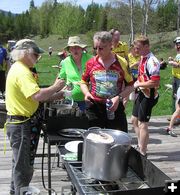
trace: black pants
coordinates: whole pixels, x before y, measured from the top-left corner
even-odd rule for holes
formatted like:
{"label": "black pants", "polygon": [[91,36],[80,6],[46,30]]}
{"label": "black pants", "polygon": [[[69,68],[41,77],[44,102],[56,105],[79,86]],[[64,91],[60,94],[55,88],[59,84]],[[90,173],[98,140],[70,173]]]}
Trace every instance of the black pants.
{"label": "black pants", "polygon": [[89,127],[97,126],[102,128],[106,128],[117,129],[126,132],[128,132],[127,122],[126,115],[124,111],[124,107],[122,103],[123,102],[120,102],[118,107],[116,111],[115,112],[115,119],[113,120],[108,120],[106,112],[106,105],[104,104],[99,103],[95,102],[93,105],[88,108],[87,109],[87,114],[89,121]]}
{"label": "black pants", "polygon": [[5,75],[5,71],[0,71],[0,92],[4,93],[5,89],[5,85],[6,81],[5,83],[6,80]]}

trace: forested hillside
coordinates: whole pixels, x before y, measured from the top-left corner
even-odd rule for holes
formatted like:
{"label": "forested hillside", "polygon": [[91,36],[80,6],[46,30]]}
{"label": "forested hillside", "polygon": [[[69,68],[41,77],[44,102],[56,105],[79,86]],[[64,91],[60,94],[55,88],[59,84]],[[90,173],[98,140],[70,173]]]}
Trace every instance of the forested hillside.
{"label": "forested hillside", "polygon": [[149,34],[153,33],[173,31],[177,29],[178,11],[178,5],[176,0],[108,0],[105,6],[100,5],[93,2],[88,6],[86,10],[79,6],[74,1],[59,3],[55,0],[45,0],[43,4],[39,7],[36,7],[33,0],[30,0],[29,9],[25,12],[21,14],[7,13],[0,11],[0,40],[5,42],[9,39],[17,39],[39,35],[42,37],[46,37],[51,34],[59,35],[59,38],[66,38],[70,35],[79,34],[90,34],[96,31],[104,30],[108,30],[112,28],[118,28],[122,34],[130,35],[132,33],[136,35],[139,34]]}

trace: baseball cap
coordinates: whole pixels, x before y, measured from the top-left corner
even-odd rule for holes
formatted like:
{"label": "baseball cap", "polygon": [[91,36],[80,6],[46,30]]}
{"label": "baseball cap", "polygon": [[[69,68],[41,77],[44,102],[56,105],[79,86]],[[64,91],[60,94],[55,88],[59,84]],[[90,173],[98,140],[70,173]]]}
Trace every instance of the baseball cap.
{"label": "baseball cap", "polygon": [[174,44],[180,43],[180,37],[176,37],[173,42],[176,43]]}
{"label": "baseball cap", "polygon": [[44,50],[37,46],[37,44],[33,41],[35,40],[27,39],[23,39],[21,40],[20,40],[15,44],[14,49],[19,50],[24,50],[32,48],[33,49],[35,53],[39,54],[44,53]]}

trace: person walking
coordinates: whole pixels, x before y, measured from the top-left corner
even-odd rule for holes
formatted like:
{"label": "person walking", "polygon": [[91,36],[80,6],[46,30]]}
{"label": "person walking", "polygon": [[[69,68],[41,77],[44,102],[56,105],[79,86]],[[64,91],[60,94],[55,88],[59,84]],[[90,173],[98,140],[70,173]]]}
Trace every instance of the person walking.
{"label": "person walking", "polygon": [[176,109],[174,113],[172,114],[170,122],[168,128],[166,129],[167,133],[173,137],[177,137],[177,135],[173,130],[174,124],[176,119],[180,114],[180,86],[177,91],[176,98]]}
{"label": "person walking", "polygon": [[153,107],[157,104],[159,96],[157,90],[159,86],[160,80],[160,65],[158,60],[157,59],[150,50],[150,46],[149,39],[145,36],[141,36],[135,40],[135,44],[134,45],[137,50],[142,57],[139,66],[138,76],[137,80],[134,84],[134,88],[139,90],[138,95],[134,103],[134,105],[132,113],[132,121],[133,127],[137,135],[138,139],[138,144],[139,150],[141,154],[146,156],[147,148],[147,147],[149,140],[148,123],[150,119],[152,110]]}
{"label": "person walking", "polygon": [[67,83],[72,83],[74,87],[72,91],[72,96],[73,100],[77,103],[81,111],[85,111],[85,106],[84,95],[81,90],[80,85],[81,77],[83,73],[85,70],[85,65],[87,61],[91,58],[92,58],[92,55],[91,55],[86,52],[84,52],[84,49],[88,46],[82,43],[81,42],[80,37],[76,36],[72,36],[74,37],[69,37],[67,46],[64,49],[68,50],[70,53],[70,55],[63,60],[61,62],[61,67],[62,67],[59,74],[59,78],[62,79],[66,80]]}
{"label": "person walking", "polygon": [[[172,66],[172,88],[173,86],[172,95],[172,113],[174,113],[176,105],[176,96],[178,88],[180,85],[180,37],[176,37],[174,40],[175,48],[177,53],[175,59],[174,59],[171,57],[168,58],[168,64]],[[174,122],[174,124],[178,125],[179,123],[180,125],[180,120],[179,116],[177,116]]]}
{"label": "person walking", "polygon": [[6,74],[7,71],[9,70],[10,66],[9,60],[6,49],[1,45],[1,42],[0,45],[0,91],[2,95],[3,98],[5,98],[4,94],[5,90]]}
{"label": "person walking", "polygon": [[11,54],[12,57],[15,62],[10,69],[7,76],[6,87],[6,98],[7,120],[4,128],[10,141],[10,145],[12,149],[12,174],[11,179],[10,194],[15,195],[22,195],[28,192],[29,185],[33,175],[33,166],[37,148],[41,127],[41,113],[38,108],[40,102],[48,100],[52,100],[59,99],[63,97],[63,93],[60,91],[65,85],[64,81],[57,79],[51,87],[45,88],[40,89],[30,69],[34,66],[43,51],[41,48],[39,48],[35,42],[29,39],[22,39],[17,42]]}
{"label": "person walking", "polygon": [[[93,38],[94,45],[94,49],[97,55],[95,56],[86,63],[86,69],[83,75],[82,74],[81,89],[85,96],[85,100],[88,105],[87,111],[87,115],[89,120],[89,127],[98,126],[103,128],[107,128],[118,129],[127,132],[128,130],[127,124],[126,115],[124,111],[124,107],[122,101],[123,98],[130,94],[133,89],[133,80],[127,69],[127,61],[123,58],[119,58],[118,55],[114,54],[111,49],[112,47],[112,36],[110,32],[103,31],[95,34]],[[123,81],[127,82],[125,88],[122,90]]]}

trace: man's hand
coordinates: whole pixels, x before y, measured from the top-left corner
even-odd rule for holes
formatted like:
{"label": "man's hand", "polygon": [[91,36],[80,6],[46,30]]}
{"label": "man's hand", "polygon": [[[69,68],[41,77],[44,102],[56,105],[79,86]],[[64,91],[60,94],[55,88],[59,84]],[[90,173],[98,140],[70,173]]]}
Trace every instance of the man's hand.
{"label": "man's hand", "polygon": [[134,83],[134,87],[135,89],[139,87],[139,81],[138,80]]}
{"label": "man's hand", "polygon": [[94,98],[91,94],[92,93],[88,92],[85,94],[85,101],[91,104],[93,104]]}
{"label": "man's hand", "polygon": [[57,78],[56,79],[53,85],[57,90],[58,91],[60,91],[65,85],[65,80]]}

